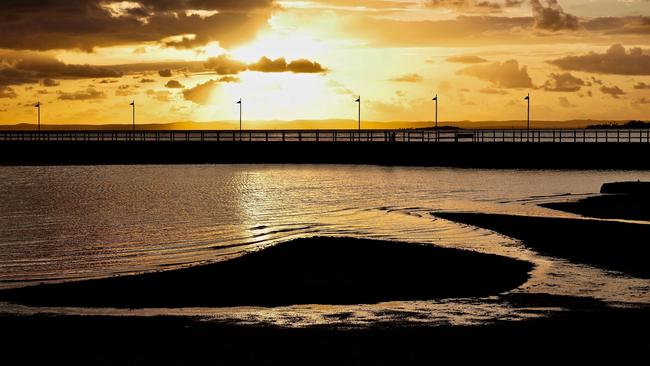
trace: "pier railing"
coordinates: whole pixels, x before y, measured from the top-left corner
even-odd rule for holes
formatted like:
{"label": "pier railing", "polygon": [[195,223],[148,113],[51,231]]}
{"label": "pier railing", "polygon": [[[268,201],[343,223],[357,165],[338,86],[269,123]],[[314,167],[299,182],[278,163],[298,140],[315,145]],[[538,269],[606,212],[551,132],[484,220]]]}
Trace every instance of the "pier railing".
{"label": "pier railing", "polygon": [[0,131],[0,141],[58,141],[157,142],[163,141],[232,142],[386,142],[467,143],[587,143],[650,143],[650,129],[513,129],[435,130],[401,129],[399,130],[239,130],[184,130],[88,131]]}

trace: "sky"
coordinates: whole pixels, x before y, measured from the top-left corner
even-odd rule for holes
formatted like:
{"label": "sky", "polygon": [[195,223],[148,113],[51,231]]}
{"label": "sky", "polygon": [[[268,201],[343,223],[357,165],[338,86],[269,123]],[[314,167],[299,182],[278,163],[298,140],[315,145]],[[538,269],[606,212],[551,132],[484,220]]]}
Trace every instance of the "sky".
{"label": "sky", "polygon": [[433,95],[439,95],[439,121],[490,121],[526,119],[526,94],[531,93],[531,117],[535,120],[641,120],[650,118],[650,0],[172,0],[113,1],[109,0],[3,0],[0,27],[0,124],[36,123],[36,103],[40,101],[43,124],[99,124],[131,122],[131,101],[135,100],[138,122],[146,123],[225,121],[239,119],[237,100],[242,99],[244,121],[357,119],[357,95],[362,97],[362,119],[376,121],[429,121],[434,119]]}

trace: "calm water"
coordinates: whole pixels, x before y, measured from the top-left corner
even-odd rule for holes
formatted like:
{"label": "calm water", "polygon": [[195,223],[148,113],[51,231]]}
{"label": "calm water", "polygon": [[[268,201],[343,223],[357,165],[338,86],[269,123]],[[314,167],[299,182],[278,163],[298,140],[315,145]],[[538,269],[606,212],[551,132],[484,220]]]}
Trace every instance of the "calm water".
{"label": "calm water", "polygon": [[[42,282],[89,278],[164,269],[220,260],[284,240],[311,235],[339,235],[421,242],[499,254],[531,261],[538,265],[531,279],[515,292],[535,292],[593,297],[613,302],[650,302],[650,281],[638,279],[540,255],[521,246],[519,242],[491,232],[434,218],[429,213],[441,210],[495,212],[538,215],[571,216],[539,207],[535,204],[567,194],[582,195],[597,193],[603,181],[650,179],[649,172],[463,170],[459,169],[350,166],[189,165],[180,166],[0,167],[0,287],[11,287]],[[499,319],[520,319],[553,309],[516,308],[492,299],[451,300],[423,302],[401,302],[353,306],[297,306],[269,309],[244,308],[222,309],[156,309],[138,310],[92,309],[64,309],[59,311],[87,314],[198,314],[244,322],[268,322],[293,326],[329,323],[339,314],[346,314],[344,323],[354,325],[401,319],[463,323]],[[39,310],[2,303],[4,311],[34,312]]]}

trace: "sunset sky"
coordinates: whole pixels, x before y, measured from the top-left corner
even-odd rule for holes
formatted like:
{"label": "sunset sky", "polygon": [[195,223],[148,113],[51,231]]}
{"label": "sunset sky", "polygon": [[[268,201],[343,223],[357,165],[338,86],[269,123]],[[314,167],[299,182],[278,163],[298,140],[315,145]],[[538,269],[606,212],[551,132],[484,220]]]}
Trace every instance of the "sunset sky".
{"label": "sunset sky", "polygon": [[0,124],[36,122],[35,102],[41,100],[44,123],[130,123],[130,100],[136,100],[139,122],[213,121],[238,119],[237,99],[243,98],[245,120],[356,119],[355,97],[361,94],[363,119],[378,121],[424,121],[433,119],[433,94],[440,94],[440,120],[508,120],[525,118],[525,94],[532,93],[534,120],[598,119],[603,120],[649,119],[650,113],[650,0],[322,0],[149,0],[127,1],[93,0],[66,1],[4,0],[0,17]]}

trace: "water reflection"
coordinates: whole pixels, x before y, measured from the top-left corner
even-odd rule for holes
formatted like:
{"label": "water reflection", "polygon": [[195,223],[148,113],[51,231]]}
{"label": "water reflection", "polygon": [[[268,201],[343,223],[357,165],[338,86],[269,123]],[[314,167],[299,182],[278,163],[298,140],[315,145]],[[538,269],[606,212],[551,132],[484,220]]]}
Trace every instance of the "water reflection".
{"label": "water reflection", "polygon": [[[9,287],[44,281],[97,277],[170,268],[220,260],[284,240],[309,235],[349,236],[419,242],[509,256],[534,262],[537,266],[530,281],[517,291],[586,296],[612,301],[633,301],[650,302],[650,282],[542,256],[524,247],[516,241],[488,231],[435,218],[429,214],[438,210],[454,210],[561,216],[570,215],[539,207],[535,204],[568,194],[583,195],[596,193],[604,181],[650,179],[649,172],[471,170],[463,169],[354,166],[308,166],[203,165],[195,166],[0,167],[0,286]],[[482,314],[486,306],[513,315],[508,306],[478,301],[481,305],[456,301],[452,306],[447,302],[424,302],[391,304],[389,309],[404,307],[413,312],[431,312],[431,307],[453,307],[455,312]],[[257,310],[245,314],[280,319],[289,312],[312,319],[314,309],[291,308]],[[224,310],[211,309],[213,316],[224,316]],[[362,311],[357,308],[349,318],[354,319]],[[244,315],[231,309],[227,316]],[[380,319],[378,315],[369,310],[371,319]],[[349,311],[338,307],[334,313]]]}

